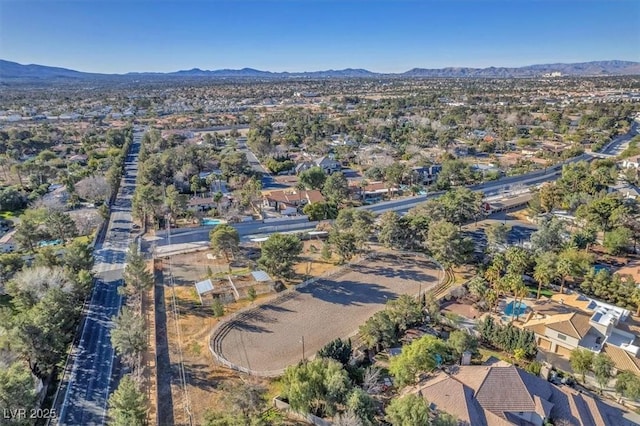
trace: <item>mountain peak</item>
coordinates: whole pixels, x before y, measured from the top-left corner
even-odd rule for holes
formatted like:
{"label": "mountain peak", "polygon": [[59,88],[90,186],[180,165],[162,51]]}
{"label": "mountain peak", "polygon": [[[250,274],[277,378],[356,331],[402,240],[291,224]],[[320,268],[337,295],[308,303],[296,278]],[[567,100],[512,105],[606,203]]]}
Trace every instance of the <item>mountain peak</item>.
{"label": "mountain peak", "polygon": [[289,72],[277,72],[265,71],[252,68],[205,70],[195,68],[168,73],[148,72],[129,73],[124,75],[88,73],[62,68],[32,64],[24,65],[0,59],[0,80],[4,83],[55,83],[97,79],[113,79],[149,77],[157,79],[174,77],[193,78],[240,78],[245,79],[256,78],[260,79],[309,78],[358,78],[391,76],[433,78],[533,78],[556,72],[564,76],[640,75],[640,63],[620,60],[595,61],[580,63],[563,63],[531,65],[522,67],[497,67],[493,66],[485,68],[451,67],[435,69],[415,68],[403,73],[392,74],[377,73],[361,68],[347,68],[339,70],[330,69],[323,71]]}

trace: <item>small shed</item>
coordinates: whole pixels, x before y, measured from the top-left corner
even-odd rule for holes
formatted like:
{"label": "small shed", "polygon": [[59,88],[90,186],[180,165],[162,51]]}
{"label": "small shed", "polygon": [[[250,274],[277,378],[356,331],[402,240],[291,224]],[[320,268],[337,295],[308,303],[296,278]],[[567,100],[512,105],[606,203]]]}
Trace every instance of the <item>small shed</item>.
{"label": "small shed", "polygon": [[201,304],[205,304],[203,302],[202,296],[211,293],[214,289],[213,282],[209,279],[203,281],[195,283],[196,290],[198,294]]}
{"label": "small shed", "polygon": [[273,281],[271,277],[265,272],[261,270],[255,270],[257,271],[252,271],[251,274],[256,282],[269,282]]}

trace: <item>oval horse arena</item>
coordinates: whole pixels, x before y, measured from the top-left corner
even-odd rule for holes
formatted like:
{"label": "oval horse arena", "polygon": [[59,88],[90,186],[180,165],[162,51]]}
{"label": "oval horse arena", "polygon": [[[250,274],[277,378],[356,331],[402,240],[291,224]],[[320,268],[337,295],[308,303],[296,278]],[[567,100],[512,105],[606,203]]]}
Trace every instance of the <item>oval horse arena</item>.
{"label": "oval horse arena", "polygon": [[354,335],[360,325],[377,312],[383,309],[386,302],[404,294],[416,295],[421,291],[427,291],[435,287],[444,274],[438,265],[430,259],[414,254],[380,252],[362,261],[348,266],[332,276],[322,278],[281,295],[269,302],[253,307],[219,324],[211,335],[210,348],[215,358],[226,366],[255,375],[274,376],[281,374],[286,367],[296,363],[304,357],[310,358],[329,341]]}

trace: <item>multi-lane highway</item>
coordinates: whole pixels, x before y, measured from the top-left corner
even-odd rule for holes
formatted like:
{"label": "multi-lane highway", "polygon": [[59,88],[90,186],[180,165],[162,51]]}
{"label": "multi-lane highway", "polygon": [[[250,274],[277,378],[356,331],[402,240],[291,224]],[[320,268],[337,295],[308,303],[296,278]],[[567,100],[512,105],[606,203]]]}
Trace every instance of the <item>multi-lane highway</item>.
{"label": "multi-lane highway", "polygon": [[122,298],[116,290],[122,283],[127,248],[132,240],[131,202],[137,173],[137,157],[143,132],[136,128],[133,143],[125,161],[125,173],[115,201],[111,208],[111,214],[103,242],[97,241],[95,249],[95,262],[94,267],[95,281],[92,293],[80,331],[79,342],[74,348],[57,395],[58,416],[57,425],[103,425],[107,423],[106,417],[108,397],[119,374],[115,359],[114,350],[110,341],[111,318],[117,314],[122,303]]}

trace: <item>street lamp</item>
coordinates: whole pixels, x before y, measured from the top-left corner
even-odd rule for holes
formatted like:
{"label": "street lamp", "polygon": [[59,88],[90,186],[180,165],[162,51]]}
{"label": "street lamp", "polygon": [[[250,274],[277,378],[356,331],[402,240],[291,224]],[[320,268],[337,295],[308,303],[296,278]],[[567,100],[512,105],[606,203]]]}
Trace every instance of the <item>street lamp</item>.
{"label": "street lamp", "polygon": [[305,357],[305,347],[304,336],[302,336],[300,341],[302,345],[302,360],[304,363]]}

